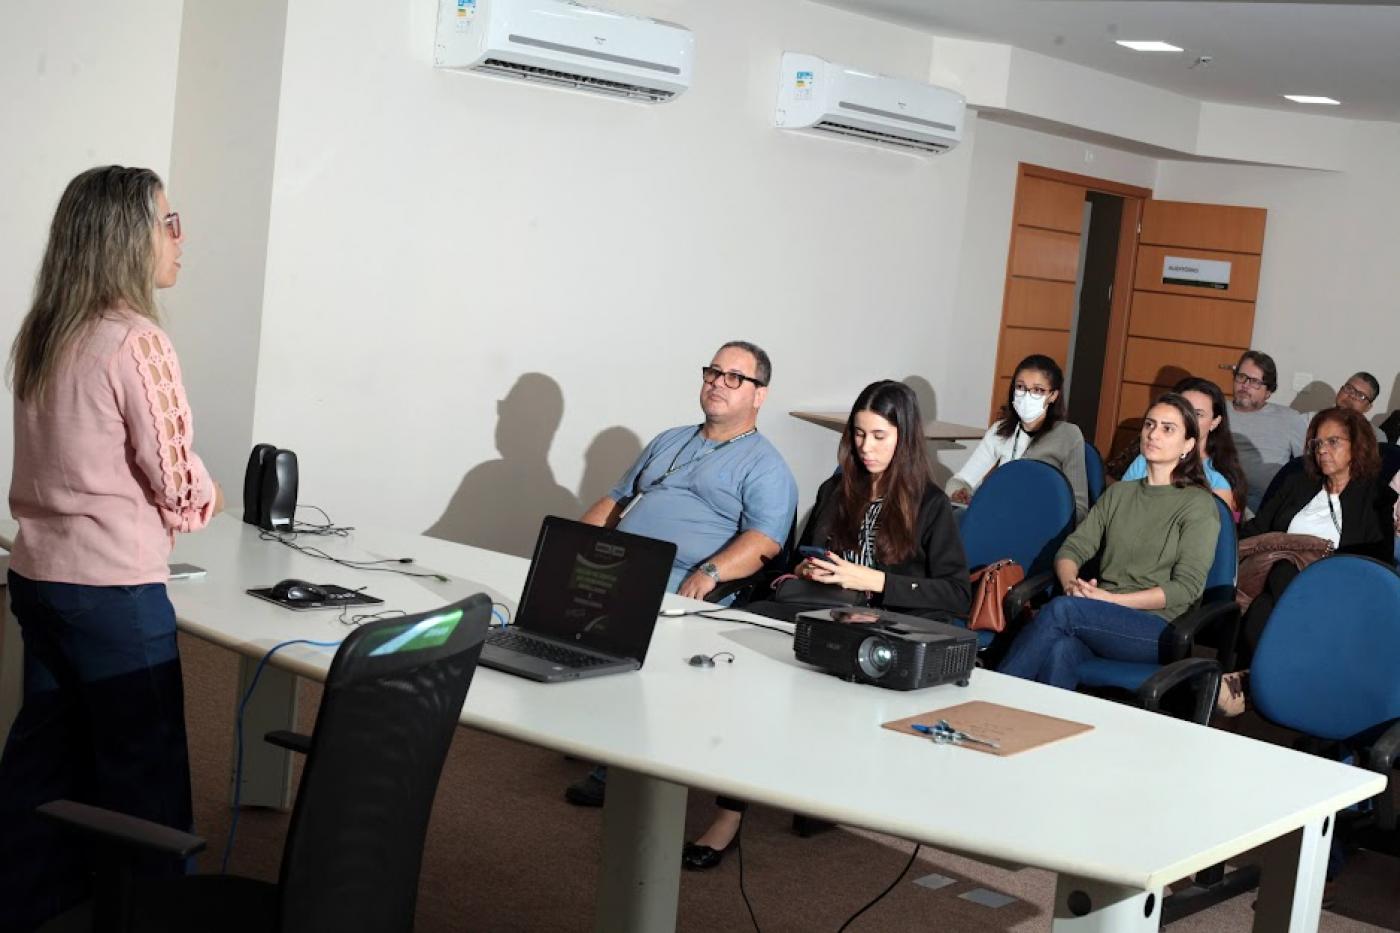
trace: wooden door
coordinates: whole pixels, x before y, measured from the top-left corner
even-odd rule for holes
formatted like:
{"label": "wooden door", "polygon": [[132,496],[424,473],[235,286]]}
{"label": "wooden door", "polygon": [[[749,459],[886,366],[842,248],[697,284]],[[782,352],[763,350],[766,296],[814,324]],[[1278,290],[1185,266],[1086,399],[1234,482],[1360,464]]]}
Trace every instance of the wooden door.
{"label": "wooden door", "polygon": [[1099,438],[1111,436],[1104,419],[1111,418],[1114,452],[1134,441],[1149,402],[1187,374],[1213,380],[1230,396],[1233,388],[1231,367],[1251,341],[1267,211],[1257,208],[1149,200],[1143,206],[1115,411],[1101,410]]}
{"label": "wooden door", "polygon": [[[1112,194],[1125,199],[1111,320],[1125,320],[1134,253],[1132,247],[1142,201],[1152,196],[1148,189],[1022,163],[1019,167],[1003,305],[989,418],[994,418],[1003,402],[1017,362],[1033,353],[1047,354],[1068,371],[1080,259],[1086,197],[1091,191]],[[1117,364],[1121,357],[1122,328],[1110,324],[1103,386],[1116,398],[1118,382]],[[1116,413],[1116,405],[1108,405],[1110,413]]]}

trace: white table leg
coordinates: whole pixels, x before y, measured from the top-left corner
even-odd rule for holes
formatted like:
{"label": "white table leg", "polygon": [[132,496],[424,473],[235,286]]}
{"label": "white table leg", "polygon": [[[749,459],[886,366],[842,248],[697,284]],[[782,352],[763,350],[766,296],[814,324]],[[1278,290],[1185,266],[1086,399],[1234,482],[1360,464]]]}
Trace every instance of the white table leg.
{"label": "white table leg", "polygon": [[4,603],[3,616],[3,634],[0,638],[0,746],[4,742],[19,711],[23,695],[23,646],[22,637],[17,621],[10,609],[7,589],[0,578],[0,602]]}
{"label": "white table leg", "polygon": [[1061,874],[1057,879],[1053,927],[1054,933],[1143,933],[1160,930],[1161,890],[1147,891],[1098,882]]}
{"label": "white table leg", "polygon": [[[287,810],[291,805],[292,753],[265,742],[264,735],[270,731],[295,730],[299,679],[296,675],[270,666],[263,669],[244,714],[242,788],[239,804]],[[247,690],[259,660],[244,656],[240,658],[238,691],[235,701],[235,713]],[[237,750],[235,746],[230,775],[230,803],[233,796]]]}
{"label": "white table leg", "polygon": [[608,773],[603,832],[603,861],[595,926],[598,933],[666,933],[674,930],[676,924],[687,791],[686,787],[612,766]]}
{"label": "white table leg", "polygon": [[1260,849],[1260,882],[1253,927],[1254,931],[1286,931],[1290,933],[1315,933],[1319,926],[1322,895],[1336,817],[1328,815],[1269,843]]}

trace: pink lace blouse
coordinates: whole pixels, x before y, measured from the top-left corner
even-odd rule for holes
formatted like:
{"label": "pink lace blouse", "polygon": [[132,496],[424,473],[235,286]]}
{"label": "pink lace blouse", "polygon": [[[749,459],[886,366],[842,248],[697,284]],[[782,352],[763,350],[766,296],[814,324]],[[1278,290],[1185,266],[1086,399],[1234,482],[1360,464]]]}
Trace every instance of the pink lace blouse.
{"label": "pink lace blouse", "polygon": [[214,482],[193,449],[193,427],[176,354],[161,328],[123,307],[106,313],[78,343],[55,377],[42,404],[14,401],[15,451],[9,509],[21,527],[9,564],[16,573],[34,580],[95,585],[131,585],[165,581],[174,533],[200,529],[214,516]]}

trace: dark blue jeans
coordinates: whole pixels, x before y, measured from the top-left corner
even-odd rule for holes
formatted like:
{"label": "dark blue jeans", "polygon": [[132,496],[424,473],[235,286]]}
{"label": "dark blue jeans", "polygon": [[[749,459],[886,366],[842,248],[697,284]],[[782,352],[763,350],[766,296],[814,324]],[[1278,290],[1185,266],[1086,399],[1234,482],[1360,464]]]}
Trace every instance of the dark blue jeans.
{"label": "dark blue jeans", "polygon": [[1151,613],[1085,597],[1060,596],[1050,601],[1014,641],[999,670],[1003,673],[1072,690],[1079,686],[1077,671],[1080,663],[1094,657],[1153,664],[1159,661],[1162,636],[1168,632],[1168,622]]}
{"label": "dark blue jeans", "polygon": [[[24,700],[0,758],[0,931],[25,931],[89,896],[91,853],[86,840],[34,816],[36,805],[58,798],[79,800],[187,830],[192,826],[191,790],[174,612],[163,584],[103,587],[33,581],[11,572],[8,578],[10,600],[24,639]],[[184,872],[183,861],[152,857],[135,863],[139,876],[179,874]]]}

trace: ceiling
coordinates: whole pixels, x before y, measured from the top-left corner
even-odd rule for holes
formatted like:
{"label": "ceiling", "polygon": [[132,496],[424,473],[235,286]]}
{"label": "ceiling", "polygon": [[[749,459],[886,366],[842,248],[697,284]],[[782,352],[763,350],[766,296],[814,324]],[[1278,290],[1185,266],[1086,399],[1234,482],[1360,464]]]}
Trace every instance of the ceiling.
{"label": "ceiling", "polygon": [[[1165,0],[817,0],[826,4],[940,35],[1004,43],[1206,101],[1369,120],[1400,121],[1400,0],[1378,0],[1369,3]],[[1180,53],[1140,53],[1115,45],[1116,39],[1163,40],[1186,49]],[[1282,99],[1283,94],[1330,96],[1341,101],[1341,106],[1297,105]],[[1191,67],[1203,55],[1212,61]]]}

